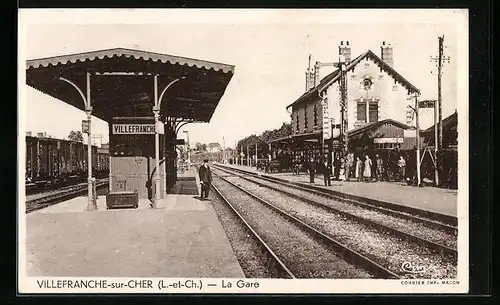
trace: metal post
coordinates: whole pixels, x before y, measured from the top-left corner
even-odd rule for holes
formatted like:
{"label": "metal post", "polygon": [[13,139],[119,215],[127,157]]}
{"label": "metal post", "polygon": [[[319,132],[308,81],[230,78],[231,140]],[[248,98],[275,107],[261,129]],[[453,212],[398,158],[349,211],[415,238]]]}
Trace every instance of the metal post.
{"label": "metal post", "polygon": [[[163,165],[163,175],[164,173],[163,181],[164,185],[163,190],[163,198],[166,198],[167,196],[167,133],[169,129],[169,128],[165,126],[165,123],[163,126],[164,133],[163,140],[164,140],[162,144],[163,148],[163,156],[164,160]],[[155,128],[156,130],[156,125]],[[175,147],[174,150],[175,152]]]}
{"label": "metal post", "polygon": [[257,170],[258,166],[258,155],[257,153],[258,145],[256,141],[255,146],[256,150],[255,155],[256,163],[255,165]]}
{"label": "metal post", "polygon": [[94,202],[92,184],[93,186],[92,175],[92,145],[91,118],[92,106],[91,108],[90,85],[90,73],[87,72],[86,77],[86,94],[87,92],[86,101],[86,111],[88,123],[88,160],[87,164],[88,168],[88,204],[87,209],[90,211],[96,210],[96,202]]}
{"label": "metal post", "polygon": [[415,103],[416,127],[416,142],[417,140],[416,146],[417,152],[416,150],[417,166],[417,185],[421,187],[421,181],[420,160],[420,143],[419,116],[419,106],[418,95],[416,92],[415,97]]}
{"label": "metal post", "polygon": [[246,161],[247,164],[245,165],[250,166],[249,157],[249,145],[247,145],[247,154],[246,159],[247,163]]}
{"label": "metal post", "polygon": [[187,135],[187,148],[188,164],[188,170],[190,170],[190,165],[191,161],[190,156],[190,146],[189,137],[189,133],[190,132],[186,131]]}
{"label": "metal post", "polygon": [[438,117],[437,113],[438,109],[438,103],[434,103],[434,134],[435,138],[434,157],[435,177],[435,185],[438,186],[439,184],[439,176],[437,164],[438,141],[438,134],[437,121]]}
{"label": "metal post", "polygon": [[345,60],[343,55],[339,55],[339,60],[340,78],[339,80],[341,108],[341,126],[340,130],[342,142],[342,152],[344,164],[341,164],[341,168],[340,172],[342,177],[345,177],[345,173],[343,173],[343,170],[346,160],[348,152],[347,121],[347,115],[346,111],[347,103],[346,77],[345,64]]}
{"label": "metal post", "polygon": [[153,108],[154,117],[155,121],[155,154],[156,168],[154,180],[155,184],[155,195],[153,203],[153,208],[157,208],[157,203],[160,198],[160,180],[159,169],[160,165],[159,160],[159,134],[157,129],[157,125],[159,121],[159,114],[160,110],[158,106],[158,76],[156,73],[154,76],[154,93],[155,105]]}
{"label": "metal post", "polygon": [[224,165],[226,161],[226,157],[225,142],[225,138],[223,135],[223,157],[222,162]]}
{"label": "metal post", "polygon": [[444,36],[442,36],[438,38],[439,42],[438,65],[438,108],[439,134],[439,145],[438,150],[440,151],[442,148],[443,139],[442,120],[442,92],[441,88],[442,76],[442,72],[443,50],[443,44]]}

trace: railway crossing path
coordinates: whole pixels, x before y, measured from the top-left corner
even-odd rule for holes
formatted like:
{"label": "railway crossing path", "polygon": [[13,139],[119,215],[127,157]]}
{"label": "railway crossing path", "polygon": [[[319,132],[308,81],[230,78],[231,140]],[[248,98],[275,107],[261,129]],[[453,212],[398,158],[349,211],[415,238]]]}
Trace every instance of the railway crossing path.
{"label": "railway crossing path", "polygon": [[64,276],[143,277],[216,277],[243,278],[244,274],[234,254],[216,213],[210,203],[197,200],[196,174],[194,170],[189,173],[185,173],[167,197],[159,202],[157,209],[150,209],[148,200],[141,200],[138,209],[105,210],[105,196],[98,197],[98,210],[94,212],[85,212],[86,197],[79,197],[26,215],[26,243],[27,263],[26,270],[28,276]]}

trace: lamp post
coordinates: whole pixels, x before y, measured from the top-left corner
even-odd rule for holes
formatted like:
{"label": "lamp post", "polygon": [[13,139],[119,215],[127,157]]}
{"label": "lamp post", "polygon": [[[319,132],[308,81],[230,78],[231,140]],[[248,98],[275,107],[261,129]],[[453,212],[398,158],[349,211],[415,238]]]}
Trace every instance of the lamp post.
{"label": "lamp post", "polygon": [[186,133],[187,141],[187,158],[188,166],[188,170],[190,170],[191,159],[190,158],[190,147],[189,136],[189,132],[186,130],[182,132]]}

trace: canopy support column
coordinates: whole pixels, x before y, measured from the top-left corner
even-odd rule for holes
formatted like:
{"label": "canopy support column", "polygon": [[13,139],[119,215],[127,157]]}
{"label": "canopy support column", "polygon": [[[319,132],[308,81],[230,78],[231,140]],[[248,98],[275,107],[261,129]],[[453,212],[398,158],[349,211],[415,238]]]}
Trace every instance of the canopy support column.
{"label": "canopy support column", "polygon": [[155,121],[155,155],[156,167],[154,179],[155,187],[155,192],[153,204],[153,208],[157,208],[157,204],[160,197],[160,166],[159,157],[160,159],[159,152],[159,129],[158,131],[159,115],[160,109],[158,103],[158,75],[154,74],[154,89],[155,107],[154,105],[153,110]]}
{"label": "canopy support column", "polygon": [[88,186],[88,201],[87,210],[92,211],[97,209],[96,202],[93,195],[93,188],[92,167],[92,145],[91,141],[92,137],[91,128],[91,116],[92,112],[91,99],[90,92],[91,94],[90,83],[90,74],[88,71],[86,74],[86,97],[80,88],[73,82],[61,76],[59,79],[73,86],[79,93],[84,103],[85,107],[85,111],[87,115],[88,127],[88,145],[87,143],[88,157],[87,165],[88,167],[88,180],[87,178]]}
{"label": "canopy support column", "polygon": [[88,143],[87,147],[88,153],[88,210],[91,211],[97,209],[93,194],[93,189],[92,166],[92,143],[91,141],[92,137],[91,124],[91,117],[92,109],[90,95],[91,90],[90,89],[90,73],[87,73],[86,77],[87,85],[87,103],[85,111],[87,115],[88,127]]}
{"label": "canopy support column", "polygon": [[[160,187],[160,180],[161,182],[160,174],[160,170],[159,141],[159,115],[160,113],[162,100],[165,93],[169,87],[180,80],[186,77],[182,77],[174,80],[169,83],[162,91],[158,98],[158,74],[154,74],[154,103],[153,110],[155,121],[155,150],[156,168],[154,180],[155,180],[155,193],[153,205],[153,209],[157,207],[157,203],[161,196]],[[166,146],[163,153],[166,155]],[[164,185],[165,191],[166,195],[166,185]],[[166,173],[166,163],[165,165],[165,175]],[[166,132],[164,132],[165,136],[166,138]]]}

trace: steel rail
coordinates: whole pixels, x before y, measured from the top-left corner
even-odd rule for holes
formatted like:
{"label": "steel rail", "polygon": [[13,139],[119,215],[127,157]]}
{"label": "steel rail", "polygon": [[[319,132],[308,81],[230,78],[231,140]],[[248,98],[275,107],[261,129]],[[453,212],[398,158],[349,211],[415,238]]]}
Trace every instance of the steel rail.
{"label": "steel rail", "polygon": [[360,224],[371,227],[377,230],[386,232],[400,238],[423,246],[450,257],[456,262],[458,254],[457,249],[453,249],[441,244],[422,238],[383,224],[376,221],[335,208],[299,195],[290,193],[282,189],[255,181],[243,176],[239,176],[240,178],[263,187],[279,192],[289,197],[297,199],[330,212],[343,216]]}
{"label": "steel rail", "polygon": [[[82,186],[77,186],[72,189],[60,192],[37,198],[32,200],[26,201],[26,213],[28,213],[45,208],[52,205],[67,199],[73,198],[87,191],[87,184]],[[100,189],[103,187],[108,186],[109,181],[102,181],[96,184],[96,189]]]}
{"label": "steel rail", "polygon": [[314,189],[307,188],[299,185],[282,181],[274,178],[263,176],[257,173],[251,172],[241,169],[229,167],[217,164],[216,167],[222,170],[232,170],[260,178],[260,179],[290,187],[324,197],[342,201],[351,204],[367,209],[373,210],[384,214],[401,218],[424,224],[428,227],[441,230],[442,231],[456,236],[458,233],[457,227],[433,220],[405,213],[395,210],[352,199],[336,196],[332,194]]}
{"label": "steel rail", "polygon": [[232,211],[237,217],[237,218],[245,227],[246,231],[250,232],[254,239],[258,241],[260,247],[268,254],[267,267],[274,266],[278,274],[283,276],[284,278],[295,279],[296,277],[274,252],[259,235],[230,202],[215,185],[212,184],[211,186],[222,200],[229,206]]}
{"label": "steel rail", "polygon": [[293,223],[296,224],[304,230],[320,240],[326,245],[335,249],[337,253],[339,253],[344,260],[361,267],[368,271],[372,272],[373,274],[382,278],[397,279],[401,277],[381,265],[338,241],[326,233],[322,232],[317,229],[284,211],[271,203],[246,190],[230,181],[214,173],[213,174],[217,176],[222,180],[253,198],[269,207],[280,215],[289,220]]}

